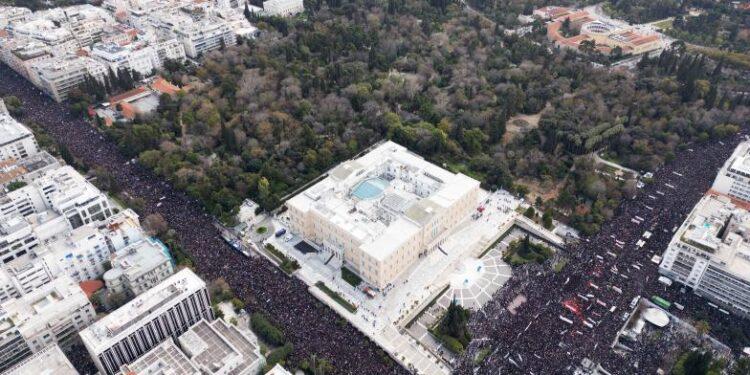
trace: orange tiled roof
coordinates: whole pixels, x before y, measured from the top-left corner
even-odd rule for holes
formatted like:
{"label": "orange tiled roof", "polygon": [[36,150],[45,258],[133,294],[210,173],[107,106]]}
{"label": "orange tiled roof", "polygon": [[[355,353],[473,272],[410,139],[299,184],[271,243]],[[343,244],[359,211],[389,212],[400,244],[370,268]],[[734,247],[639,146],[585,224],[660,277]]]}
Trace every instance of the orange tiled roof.
{"label": "orange tiled roof", "polygon": [[128,91],[118,95],[109,98],[110,103],[114,105],[131,97],[139,95],[147,91],[146,87],[140,86]]}
{"label": "orange tiled roof", "polygon": [[100,280],[87,280],[79,283],[80,288],[85,292],[88,298],[89,298],[96,292],[104,287],[104,283]]}
{"label": "orange tiled roof", "polygon": [[152,89],[161,93],[171,95],[175,95],[180,89],[180,88],[172,84],[163,78],[162,77],[158,77],[152,82],[151,87]]}
{"label": "orange tiled roof", "polygon": [[119,103],[121,107],[121,111],[120,111],[124,117],[132,120],[136,117],[137,112],[134,106],[129,103],[124,102],[120,102],[122,103]]}

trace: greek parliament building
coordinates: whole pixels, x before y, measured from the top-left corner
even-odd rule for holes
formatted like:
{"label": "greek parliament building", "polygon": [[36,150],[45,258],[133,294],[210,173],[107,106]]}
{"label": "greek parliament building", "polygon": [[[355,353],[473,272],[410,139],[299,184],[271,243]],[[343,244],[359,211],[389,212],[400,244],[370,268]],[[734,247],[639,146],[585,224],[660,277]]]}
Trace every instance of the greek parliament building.
{"label": "greek parliament building", "polygon": [[746,317],[750,317],[750,197],[748,179],[750,173],[749,142],[742,142],[721,169],[712,188],[693,209],[688,217],[675,233],[664,255],[660,265],[660,273],[682,284],[692,288],[694,292],[714,302],[723,308]]}
{"label": "greek parliament building", "polygon": [[81,338],[90,355],[101,373],[109,375],[117,374],[122,365],[128,364],[169,338],[176,339],[201,319],[212,320],[213,316],[208,292],[205,282],[188,269],[183,269],[115,311],[80,332]]}
{"label": "greek parliament building", "polygon": [[476,209],[480,195],[480,182],[462,174],[454,174],[428,162],[398,144],[389,141],[383,143],[357,159],[347,161],[332,169],[324,179],[287,201],[290,229],[316,245],[321,251],[321,256],[338,264],[348,265],[366,281],[380,289],[386,286],[420,257],[438,248],[450,231]]}

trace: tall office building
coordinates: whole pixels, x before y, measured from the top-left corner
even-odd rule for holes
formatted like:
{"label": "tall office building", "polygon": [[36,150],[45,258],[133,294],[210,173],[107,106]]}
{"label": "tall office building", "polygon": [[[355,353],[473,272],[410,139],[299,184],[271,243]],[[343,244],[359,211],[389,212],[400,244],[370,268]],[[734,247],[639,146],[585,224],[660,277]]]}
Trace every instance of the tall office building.
{"label": "tall office building", "polygon": [[168,338],[176,338],[202,319],[213,320],[213,315],[206,283],[189,269],[183,269],[115,311],[95,323],[80,333],[83,342],[99,370],[104,374],[112,375],[118,372],[122,366],[132,362]]}

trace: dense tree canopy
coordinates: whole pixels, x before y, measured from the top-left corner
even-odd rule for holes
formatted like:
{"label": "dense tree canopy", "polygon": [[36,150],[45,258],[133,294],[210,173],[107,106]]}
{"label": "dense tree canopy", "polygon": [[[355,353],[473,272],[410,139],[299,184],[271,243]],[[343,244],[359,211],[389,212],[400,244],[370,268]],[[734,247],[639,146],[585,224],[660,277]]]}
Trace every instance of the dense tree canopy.
{"label": "dense tree canopy", "polygon": [[[636,169],[651,170],[669,158],[679,146],[728,134],[746,121],[744,101],[734,101],[710,75],[715,63],[674,50],[668,57],[680,66],[700,63],[700,74],[685,73],[680,69],[661,69],[658,62],[645,61],[637,74],[594,68],[579,53],[553,51],[540,42],[544,36],[517,37],[499,32],[495,24],[453,4],[397,0],[381,2],[370,0],[333,1],[309,3],[307,18],[260,20],[261,38],[206,55],[201,66],[189,72],[179,66],[170,67],[167,76],[190,86],[190,90],[173,98],[162,96],[158,116],[128,125],[118,124],[108,130],[124,150],[206,204],[213,214],[227,219],[245,197],[254,198],[265,208],[276,207],[290,192],[380,139],[389,138],[447,168],[477,177],[488,189],[502,188],[544,197],[542,204],[589,234],[612,213],[623,193],[633,194],[633,184],[601,175],[586,154],[607,149],[608,156]],[[519,128],[519,116],[539,118]],[[705,97],[715,95],[717,105],[705,105]],[[686,95],[688,84],[696,87],[696,94]]]}

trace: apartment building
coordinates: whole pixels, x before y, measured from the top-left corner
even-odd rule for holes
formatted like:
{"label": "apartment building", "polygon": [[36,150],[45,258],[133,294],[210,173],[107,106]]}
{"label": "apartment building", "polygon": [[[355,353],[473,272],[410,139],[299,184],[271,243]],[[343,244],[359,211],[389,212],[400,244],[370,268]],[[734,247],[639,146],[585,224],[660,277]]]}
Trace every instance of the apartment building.
{"label": "apartment building", "polygon": [[746,202],[750,202],[750,141],[745,141],[739,144],[731,156],[725,163],[719,171],[711,189],[714,192],[729,196],[733,198]]}
{"label": "apartment building", "polygon": [[250,332],[243,332],[219,319],[212,322],[202,320],[193,325],[184,333],[177,338],[177,345],[170,338],[132,363],[122,367],[122,373],[137,375],[143,375],[150,374],[154,369],[158,368],[166,372],[184,374],[199,374],[212,375],[216,374],[251,375],[258,374],[265,361],[260,352],[257,340]]}
{"label": "apartment building", "polygon": [[53,374],[58,375],[79,375],[79,373],[65,355],[57,344],[53,344],[25,359],[6,371],[4,375],[23,375],[34,374],[49,375]]}
{"label": "apartment building", "polygon": [[22,159],[39,153],[39,148],[32,132],[25,126],[15,120],[8,112],[1,98],[0,101],[0,161],[11,159]]}
{"label": "apartment building", "polygon": [[236,35],[228,24],[223,20],[214,16],[206,16],[198,19],[182,14],[170,13],[160,15],[164,18],[158,22],[159,27],[166,29],[172,32],[175,36],[182,44],[187,56],[193,58],[197,58],[208,52],[219,48],[222,46],[230,46],[236,44]]}
{"label": "apartment building", "polygon": [[165,340],[178,337],[201,319],[214,320],[206,283],[189,269],[184,269],[168,278],[115,311],[80,332],[82,340],[97,367],[103,374],[112,375],[118,372],[122,366],[131,363]]}
{"label": "apartment building", "polygon": [[727,196],[710,193],[701,199],[674,235],[663,257],[660,267],[660,273],[692,289],[695,293],[712,301],[726,309],[746,317],[750,316],[750,213],[745,206],[737,205]]}
{"label": "apartment building", "polygon": [[46,245],[57,240],[57,236],[88,224],[100,222],[112,216],[112,210],[109,205],[108,198],[71,167],[65,166],[55,169],[46,171],[27,185],[12,191],[0,191],[0,256],[1,264],[6,264],[27,254],[36,254],[42,241]]}
{"label": "apartment building", "polygon": [[0,60],[26,79],[36,86],[40,86],[38,77],[33,69],[33,66],[53,58],[52,48],[42,42],[29,38],[21,37],[13,38],[0,36]]}
{"label": "apartment building", "polygon": [[110,250],[103,234],[98,231],[96,227],[89,225],[85,225],[66,233],[37,251],[38,256],[43,257],[47,263],[57,266],[62,272],[78,282],[99,278],[105,271],[105,265],[110,259]]}
{"label": "apartment building", "polygon": [[167,249],[155,240],[147,239],[121,249],[112,255],[111,268],[102,276],[109,291],[135,296],[142,294],[173,274],[174,268],[172,261]]}
{"label": "apartment building", "polygon": [[64,345],[79,331],[93,322],[96,313],[85,294],[73,280],[65,276],[61,276],[52,282],[22,297],[6,301],[0,305],[0,370],[4,370],[21,360],[54,344]]}
{"label": "apartment building", "polygon": [[378,288],[384,287],[422,256],[438,248],[451,229],[476,210],[480,193],[480,182],[461,174],[454,174],[428,162],[399,145],[389,140],[358,159],[346,161],[332,170],[326,178],[286,202],[291,230],[320,247],[321,256],[332,261],[348,265],[364,279]]}
{"label": "apartment building", "polygon": [[33,214],[44,214],[44,220],[49,220],[50,217],[63,216],[72,229],[94,222],[104,220],[112,215],[107,196],[101,192],[74,169],[67,165],[56,169],[47,171],[27,185],[12,191],[0,193],[0,214],[7,215],[18,213],[27,218]]}
{"label": "apartment building", "polygon": [[32,253],[16,258],[8,263],[4,263],[0,269],[0,303],[4,302],[10,299],[17,298],[30,293],[44,285],[48,284],[61,274],[60,270],[53,264],[48,264],[46,260],[38,257]]}
{"label": "apartment building", "polygon": [[107,66],[93,58],[85,56],[68,55],[68,56],[46,60],[34,65],[33,68],[38,79],[42,90],[56,101],[61,102],[67,99],[71,91],[84,82],[86,76],[90,76],[101,81],[107,72]]}
{"label": "apartment building", "polygon": [[33,13],[29,9],[22,7],[4,6],[0,6],[0,29],[4,28],[10,23],[23,21]]}
{"label": "apartment building", "polygon": [[143,47],[130,45],[126,46],[122,46],[114,43],[96,43],[91,47],[92,55],[114,72],[118,72],[121,69],[129,70],[137,72],[143,76],[150,76],[161,64],[158,54],[155,48],[148,46]]}

